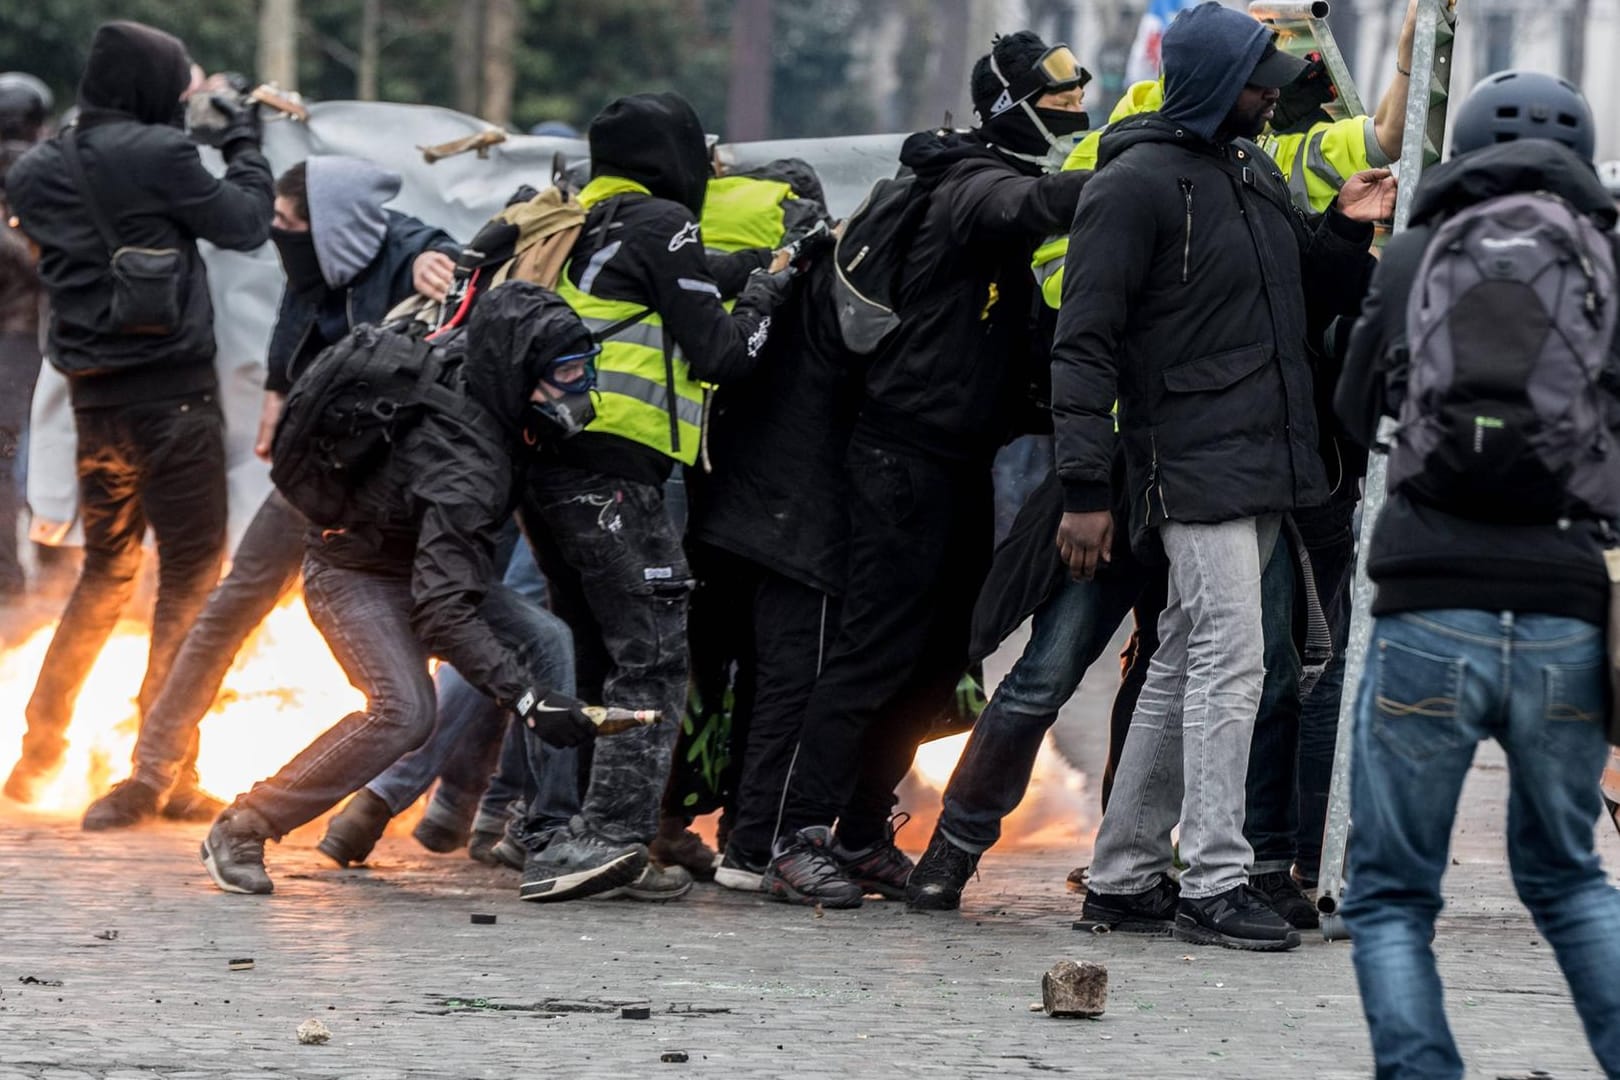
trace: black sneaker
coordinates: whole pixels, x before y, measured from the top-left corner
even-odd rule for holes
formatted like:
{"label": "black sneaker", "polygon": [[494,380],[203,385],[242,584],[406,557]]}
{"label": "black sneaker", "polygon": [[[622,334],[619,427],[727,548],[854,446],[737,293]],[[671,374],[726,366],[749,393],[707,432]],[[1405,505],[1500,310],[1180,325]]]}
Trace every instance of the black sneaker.
{"label": "black sneaker", "polygon": [[325,835],[317,845],[317,850],[332,860],[340,867],[363,864],[382,836],[393,814],[386,802],[367,788],[361,788],[336,816],[330,819]]}
{"label": "black sneaker", "polygon": [[1296,929],[1316,929],[1320,927],[1320,920],[1316,908],[1306,897],[1289,872],[1280,871],[1250,876],[1249,884],[1287,923]]}
{"label": "black sneaker", "polygon": [[83,817],[82,830],[97,831],[132,827],[157,818],[159,792],[143,783],[128,779],[117,784],[103,796],[91,804]]}
{"label": "black sneaker", "polygon": [[212,822],[225,808],[225,803],[192,785],[172,790],[160,814],[165,820],[184,822]]}
{"label": "black sneaker", "polygon": [[544,902],[564,901],[594,895],[637,881],[648,862],[647,848],[639,843],[619,843],[590,834],[574,835],[565,833],[552,840],[542,852],[529,855],[525,862],[519,898],[527,901]]}
{"label": "black sneaker", "polygon": [[909,877],[905,891],[908,911],[953,911],[959,909],[961,894],[966,883],[976,872],[980,856],[963,850],[952,843],[936,828],[928,847]]}
{"label": "black sneaker", "polygon": [[684,819],[676,817],[661,818],[658,834],[648,846],[650,857],[665,866],[681,866],[697,881],[709,881],[714,879],[720,857],[714,849],[709,847],[698,834],[689,828]]}
{"label": "black sneaker", "polygon": [[906,884],[915,866],[912,859],[901,851],[894,842],[895,835],[910,819],[910,814],[902,812],[893,816],[886,826],[883,840],[868,847],[852,851],[835,841],[832,851],[844,875],[867,893],[874,893],[890,900],[906,899]]}
{"label": "black sneaker", "polygon": [[834,855],[831,829],[825,826],[813,826],[799,830],[771,860],[762,878],[762,891],[773,898],[809,906],[818,905],[831,908],[854,908],[862,905],[865,888],[846,877]]}
{"label": "black sneaker", "polygon": [[454,852],[469,842],[469,835],[466,830],[447,827],[424,816],[412,831],[412,836],[420,846],[431,852],[445,854]]}
{"label": "black sneaker", "polygon": [[769,863],[769,859],[754,861],[739,851],[733,844],[726,847],[720,863],[715,872],[715,880],[718,885],[731,890],[750,892],[763,892],[763,877]]}
{"label": "black sneaker", "polygon": [[474,831],[468,841],[467,850],[470,858],[485,865],[521,870],[527,853],[519,844],[508,839],[504,831]]}
{"label": "black sneaker", "polygon": [[1246,885],[1235,887],[1212,897],[1195,900],[1182,898],[1175,920],[1174,936],[1178,940],[1195,944],[1214,945],[1246,951],[1283,951],[1299,947],[1300,935],[1267,902],[1259,892]]}
{"label": "black sneaker", "polygon": [[1074,929],[1103,933],[1113,931],[1158,936],[1170,936],[1175,930],[1180,897],[1178,885],[1167,877],[1161,877],[1152,888],[1133,894],[1107,894],[1088,887],[1079,920],[1072,925]]}
{"label": "black sneaker", "polygon": [[678,866],[664,866],[650,860],[636,879],[627,885],[598,894],[595,898],[602,899],[620,898],[645,902],[664,902],[678,899],[686,895],[693,888],[694,878],[685,868]]}
{"label": "black sneaker", "polygon": [[273,892],[273,884],[264,867],[264,844],[273,832],[259,813],[245,807],[233,806],[226,809],[213,824],[201,846],[201,858],[212,880],[223,891],[241,894],[268,894]]}

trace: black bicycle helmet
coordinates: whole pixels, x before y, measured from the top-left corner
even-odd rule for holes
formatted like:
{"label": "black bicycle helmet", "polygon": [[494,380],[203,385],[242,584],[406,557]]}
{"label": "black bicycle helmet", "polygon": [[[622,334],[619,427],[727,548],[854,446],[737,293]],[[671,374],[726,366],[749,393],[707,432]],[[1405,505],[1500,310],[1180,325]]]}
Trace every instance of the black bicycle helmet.
{"label": "black bicycle helmet", "polygon": [[0,139],[33,139],[44,126],[54,103],[49,89],[39,78],[23,72],[0,72]]}
{"label": "black bicycle helmet", "polygon": [[1590,108],[1578,89],[1568,81],[1542,72],[1511,70],[1489,75],[1474,87],[1458,108],[1452,132],[1452,155],[1462,154],[1498,143],[1535,138],[1560,142],[1590,161],[1595,149],[1594,124]]}

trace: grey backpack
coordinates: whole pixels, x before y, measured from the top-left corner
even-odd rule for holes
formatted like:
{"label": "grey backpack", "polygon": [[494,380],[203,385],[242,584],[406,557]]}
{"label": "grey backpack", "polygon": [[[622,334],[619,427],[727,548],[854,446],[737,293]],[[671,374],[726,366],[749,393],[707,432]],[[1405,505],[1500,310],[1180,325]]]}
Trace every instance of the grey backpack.
{"label": "grey backpack", "polygon": [[1615,259],[1611,239],[1565,201],[1548,193],[1504,195],[1469,207],[1440,225],[1424,253],[1408,308],[1409,381],[1389,462],[1389,485],[1421,501],[1474,520],[1542,524],[1570,517],[1620,517],[1620,470],[1598,380],[1609,356],[1617,319]]}

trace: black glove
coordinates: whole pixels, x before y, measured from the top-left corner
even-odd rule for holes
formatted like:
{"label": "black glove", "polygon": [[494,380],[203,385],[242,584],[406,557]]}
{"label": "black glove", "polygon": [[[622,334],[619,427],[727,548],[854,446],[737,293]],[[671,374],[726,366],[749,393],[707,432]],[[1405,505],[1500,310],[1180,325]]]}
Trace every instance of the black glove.
{"label": "black glove", "polygon": [[584,712],[584,704],[579,700],[556,691],[539,692],[531,689],[522,696],[513,708],[518,718],[544,742],[558,747],[576,747],[593,738],[596,733],[596,727]]}
{"label": "black glove", "polygon": [[819,258],[831,252],[836,247],[836,237],[826,221],[820,219],[813,227],[796,237],[791,238],[786,245],[790,252],[790,267],[796,273],[803,273]]}
{"label": "black glove", "polygon": [[257,148],[262,138],[262,124],[257,103],[247,98],[215,93],[210,99],[214,109],[224,116],[225,122],[217,138],[217,146],[223,150],[228,150],[234,142],[249,141]]}
{"label": "black glove", "polygon": [[753,270],[738,298],[738,306],[749,308],[762,314],[770,314],[785,301],[789,293],[795,272],[790,268],[774,273],[761,269]]}

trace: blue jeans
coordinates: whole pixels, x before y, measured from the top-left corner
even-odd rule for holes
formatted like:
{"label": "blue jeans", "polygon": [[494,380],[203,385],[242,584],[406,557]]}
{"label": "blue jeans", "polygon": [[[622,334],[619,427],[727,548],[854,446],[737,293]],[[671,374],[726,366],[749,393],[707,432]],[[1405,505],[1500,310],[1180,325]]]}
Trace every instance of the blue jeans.
{"label": "blue jeans", "polygon": [[[504,827],[505,817],[494,808],[523,798],[528,766],[496,783],[489,782],[504,743],[509,714],[469,683],[450,665],[442,666],[437,677],[438,718],[428,742],[400,759],[366,786],[397,814],[413,804],[438,778],[441,782],[426,812],[427,819],[459,833],[470,829],[488,785],[490,809]],[[529,616],[533,636],[529,644],[536,684],[571,695],[576,691],[572,635],[566,624],[542,607],[547,587],[527,543],[515,545],[502,582],[505,587],[534,604]],[[553,751],[573,755],[573,750]]]}
{"label": "blue jeans", "polygon": [[1022,435],[1003,446],[995,457],[992,471],[995,514],[994,542],[998,544],[1007,536],[1018,514],[1030,495],[1041,483],[1053,467],[1054,450],[1052,435]]}
{"label": "blue jeans", "polygon": [[1431,942],[1460,792],[1480,741],[1494,737],[1505,749],[1509,765],[1508,854],[1515,886],[1563,971],[1593,1050],[1608,1077],[1620,1077],[1620,894],[1609,884],[1594,850],[1594,827],[1603,809],[1598,783],[1606,758],[1606,665],[1603,630],[1582,621],[1554,616],[1439,609],[1379,618],[1374,629],[1357,707],[1352,764],[1352,816],[1345,917],[1353,938],[1353,956],[1380,1080],[1462,1077],[1465,1070],[1447,1024]]}
{"label": "blue jeans", "polygon": [[[336,567],[309,556],[304,563],[304,594],[310,616],[353,685],[367,696],[366,708],[343,717],[270,778],[258,783],[237,802],[260,813],[279,837],[320,816],[427,740],[435,725],[438,704],[428,669],[428,654],[412,626],[413,598],[410,578]],[[545,672],[537,645],[555,635],[553,616],[498,584],[488,589],[478,614],[540,686]]]}
{"label": "blue jeans", "polygon": [[1034,614],[1031,637],[1022,655],[999,685],[977,723],[946,788],[938,830],[956,847],[974,853],[986,851],[999,840],[1002,820],[1022,802],[1040,746],[1063,705],[1073,696],[1090,665],[1100,656],[1143,590],[1143,573],[1138,567],[1121,565],[1122,572],[1109,571],[1089,582],[1066,580]]}

